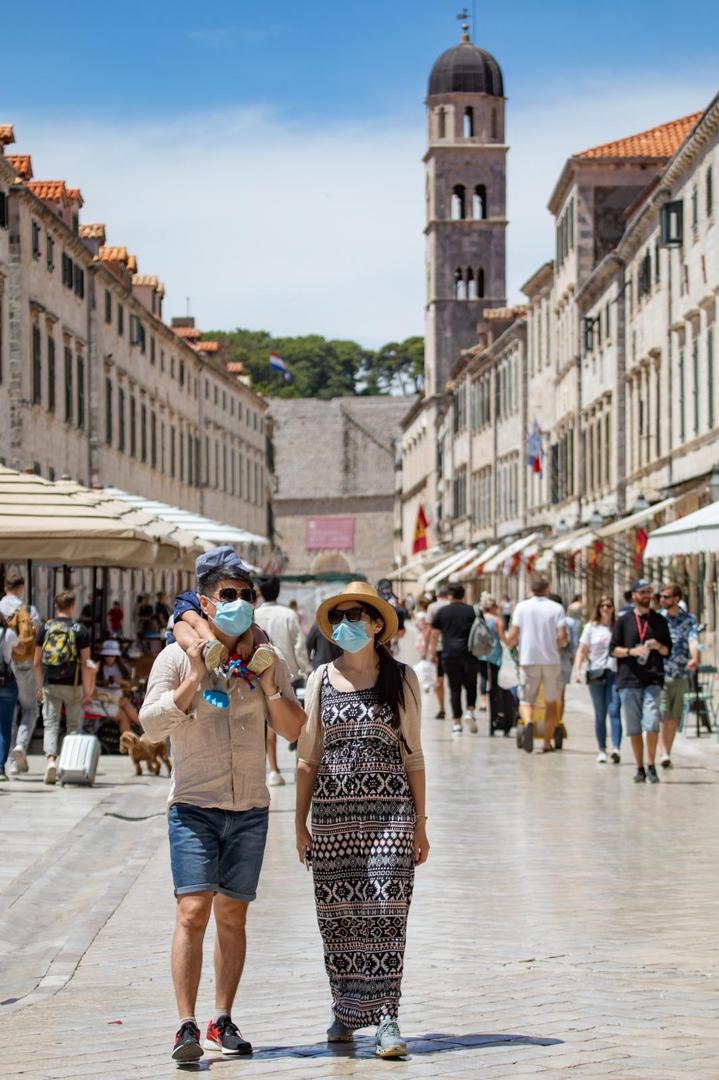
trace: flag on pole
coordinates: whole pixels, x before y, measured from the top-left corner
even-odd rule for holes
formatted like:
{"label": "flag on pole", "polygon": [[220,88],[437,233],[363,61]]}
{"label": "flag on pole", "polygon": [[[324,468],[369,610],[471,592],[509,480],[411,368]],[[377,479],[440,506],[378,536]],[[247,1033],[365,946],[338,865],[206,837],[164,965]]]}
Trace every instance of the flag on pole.
{"label": "flag on pole", "polygon": [[270,369],[283,375],[286,381],[290,381],[292,377],[291,373],[285,361],[276,353],[270,353],[269,360]]}
{"label": "flag on pole", "polygon": [[648,542],[648,535],[644,529],[638,527],[636,535],[634,549],[634,564],[636,569],[640,569],[643,561],[643,554]]}
{"label": "flag on pole", "polygon": [[412,548],[412,554],[414,555],[426,550],[428,546],[427,533],[428,521],[423,507],[421,503],[418,509],[414,532]]}
{"label": "flag on pole", "polygon": [[534,473],[542,476],[543,472],[544,444],[543,446],[543,433],[536,418],[535,418],[528,434],[527,439],[527,463]]}

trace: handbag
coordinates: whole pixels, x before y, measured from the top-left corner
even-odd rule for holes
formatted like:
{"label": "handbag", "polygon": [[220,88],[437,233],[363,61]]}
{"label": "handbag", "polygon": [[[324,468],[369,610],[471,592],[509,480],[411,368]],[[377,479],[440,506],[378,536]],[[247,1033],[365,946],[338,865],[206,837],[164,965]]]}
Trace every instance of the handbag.
{"label": "handbag", "polygon": [[601,668],[588,668],[586,671],[586,680],[588,684],[601,682],[605,680],[607,670],[605,666]]}
{"label": "handbag", "polygon": [[519,681],[516,665],[509,651],[506,646],[502,646],[502,660],[497,675],[497,681],[499,686],[505,690],[511,690],[518,685]]}

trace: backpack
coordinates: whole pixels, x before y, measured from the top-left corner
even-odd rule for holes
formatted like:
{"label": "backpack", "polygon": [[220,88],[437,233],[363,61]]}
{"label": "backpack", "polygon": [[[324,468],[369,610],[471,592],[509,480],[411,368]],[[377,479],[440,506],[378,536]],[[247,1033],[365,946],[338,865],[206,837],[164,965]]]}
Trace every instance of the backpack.
{"label": "backpack", "polygon": [[34,656],[36,633],[29,611],[25,606],[21,605],[7,620],[8,625],[18,636],[19,642],[13,651],[13,660],[17,663],[24,663],[32,660]]}
{"label": "backpack", "polygon": [[78,665],[78,653],[76,641],[76,632],[79,628],[76,623],[69,624],[58,619],[49,620],[45,625],[45,632],[42,648],[42,664],[52,675],[54,681],[59,681],[72,676],[77,677]]}
{"label": "backpack", "polygon": [[12,687],[15,683],[15,676],[10,665],[5,660],[3,654],[2,646],[5,635],[5,630],[3,627],[0,631],[0,688],[7,688]]}
{"label": "backpack", "polygon": [[494,647],[495,641],[486,623],[483,615],[478,604],[475,610],[475,618],[469,633],[468,644],[468,650],[476,659],[483,659],[487,657]]}

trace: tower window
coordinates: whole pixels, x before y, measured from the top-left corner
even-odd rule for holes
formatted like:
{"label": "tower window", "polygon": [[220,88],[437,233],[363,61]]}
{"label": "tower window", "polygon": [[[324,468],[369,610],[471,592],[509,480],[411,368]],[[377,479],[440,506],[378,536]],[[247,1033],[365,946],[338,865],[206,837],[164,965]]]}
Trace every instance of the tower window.
{"label": "tower window", "polygon": [[474,122],[474,112],[472,107],[466,107],[464,111],[463,122],[463,136],[466,138],[471,138],[475,135]]}
{"label": "tower window", "polygon": [[466,193],[464,185],[455,185],[453,189],[451,203],[451,220],[464,220],[466,216]]}
{"label": "tower window", "polygon": [[440,108],[437,115],[438,121],[438,138],[443,139],[446,137],[446,111],[444,108]]}
{"label": "tower window", "polygon": [[472,216],[476,220],[482,220],[487,218],[487,199],[486,186],[481,184],[474,187],[473,198]]}
{"label": "tower window", "polygon": [[479,268],[477,271],[477,298],[485,298],[485,272],[483,268]]}
{"label": "tower window", "polygon": [[496,108],[492,108],[490,116],[490,135],[493,140],[499,139],[498,126],[498,120]]}
{"label": "tower window", "polygon": [[465,300],[467,297],[467,292],[462,269],[456,268],[454,275],[454,295],[456,300]]}
{"label": "tower window", "polygon": [[466,298],[469,300],[477,300],[477,285],[473,271],[470,267],[466,273]]}

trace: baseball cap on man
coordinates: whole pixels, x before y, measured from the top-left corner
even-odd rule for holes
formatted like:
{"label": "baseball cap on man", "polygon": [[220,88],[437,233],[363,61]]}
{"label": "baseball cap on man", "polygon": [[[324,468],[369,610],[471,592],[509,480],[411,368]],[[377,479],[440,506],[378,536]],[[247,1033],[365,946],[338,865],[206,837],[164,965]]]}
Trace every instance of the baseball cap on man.
{"label": "baseball cap on man", "polygon": [[231,546],[219,546],[199,556],[196,560],[196,575],[199,580],[212,571],[219,569],[227,570],[231,576],[239,576],[251,579],[251,570],[237,554]]}
{"label": "baseball cap on man", "polygon": [[632,592],[642,591],[646,589],[653,589],[652,583],[647,579],[636,579],[632,585]]}

